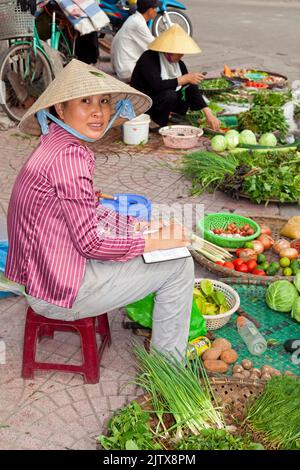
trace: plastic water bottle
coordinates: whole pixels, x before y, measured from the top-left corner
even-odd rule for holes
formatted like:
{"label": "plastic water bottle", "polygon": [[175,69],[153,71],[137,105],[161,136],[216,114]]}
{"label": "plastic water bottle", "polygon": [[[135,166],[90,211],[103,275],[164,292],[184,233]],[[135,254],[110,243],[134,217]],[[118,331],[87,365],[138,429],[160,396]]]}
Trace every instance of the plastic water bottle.
{"label": "plastic water bottle", "polygon": [[265,339],[261,334],[256,327],[253,322],[242,316],[239,316],[237,320],[237,326],[238,332],[243,339],[250,353],[257,356],[262,354],[266,351],[267,347],[267,343]]}

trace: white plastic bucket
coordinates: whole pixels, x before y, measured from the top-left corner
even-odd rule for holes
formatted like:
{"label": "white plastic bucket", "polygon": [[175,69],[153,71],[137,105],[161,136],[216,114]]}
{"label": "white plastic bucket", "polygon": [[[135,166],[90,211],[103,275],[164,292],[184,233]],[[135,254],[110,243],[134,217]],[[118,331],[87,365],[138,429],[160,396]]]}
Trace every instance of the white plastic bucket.
{"label": "white plastic bucket", "polygon": [[143,114],[129,121],[126,121],[123,125],[123,140],[125,144],[132,145],[137,145],[149,142],[148,141],[149,135],[149,130],[150,116],[146,114]]}

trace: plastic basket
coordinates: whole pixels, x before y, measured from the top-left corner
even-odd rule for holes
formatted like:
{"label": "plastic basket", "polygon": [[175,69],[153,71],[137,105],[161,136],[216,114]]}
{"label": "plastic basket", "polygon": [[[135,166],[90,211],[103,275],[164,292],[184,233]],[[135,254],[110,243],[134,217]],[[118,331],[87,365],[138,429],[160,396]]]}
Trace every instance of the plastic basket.
{"label": "plastic basket", "polygon": [[[231,316],[237,311],[240,305],[240,298],[237,292],[233,288],[222,282],[215,280],[209,279],[215,289],[220,291],[223,293],[230,308],[226,313],[215,315],[202,315],[205,320],[207,330],[214,330],[218,329],[222,327],[229,321]],[[195,287],[199,289],[200,284],[203,279],[195,279]]]}
{"label": "plastic basket", "polygon": [[0,31],[0,40],[16,38],[21,37],[33,36],[35,17],[28,11],[22,11],[20,5],[18,5],[16,0],[0,0],[0,22],[1,26]]}
{"label": "plastic basket", "polygon": [[187,149],[195,147],[199,144],[198,140],[203,134],[203,130],[198,127],[196,127],[185,125],[175,125],[173,126],[168,126],[162,127],[159,131],[163,138],[164,143],[166,147],[183,149]]}
{"label": "plastic basket", "polygon": [[[214,213],[206,216],[202,219],[198,221],[198,227],[204,234],[204,238],[209,241],[219,246],[231,248],[238,248],[244,246],[245,242],[250,241],[256,238],[260,235],[260,228],[258,224],[251,219],[241,216],[237,214],[223,213]],[[254,233],[255,234],[239,238],[224,237],[214,234],[211,230],[218,228],[224,228],[230,223],[235,223],[239,228],[245,224],[248,224],[254,229]]]}

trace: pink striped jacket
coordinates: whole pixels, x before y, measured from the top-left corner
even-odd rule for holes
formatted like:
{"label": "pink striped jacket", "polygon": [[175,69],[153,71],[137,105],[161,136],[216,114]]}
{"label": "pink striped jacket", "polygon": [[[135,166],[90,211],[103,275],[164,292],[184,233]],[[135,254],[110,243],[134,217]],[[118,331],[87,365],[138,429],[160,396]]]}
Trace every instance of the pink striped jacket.
{"label": "pink striped jacket", "polygon": [[71,308],[75,299],[85,272],[86,259],[126,261],[143,253],[145,243],[142,234],[133,232],[133,218],[121,216],[103,206],[96,209],[93,179],[95,160],[93,153],[75,137],[53,123],[49,126],[49,134],[42,137],[39,145],[29,158],[18,175],[13,188],[8,210],[8,236],[9,246],[5,274],[9,279],[26,286],[26,292],[30,295],[63,307]]}

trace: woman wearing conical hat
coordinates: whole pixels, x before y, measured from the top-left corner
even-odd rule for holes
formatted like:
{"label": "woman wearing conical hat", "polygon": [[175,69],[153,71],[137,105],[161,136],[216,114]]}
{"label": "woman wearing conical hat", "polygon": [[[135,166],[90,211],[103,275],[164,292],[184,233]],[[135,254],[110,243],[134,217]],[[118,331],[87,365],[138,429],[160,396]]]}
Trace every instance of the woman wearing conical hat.
{"label": "woman wearing conical hat", "polygon": [[133,71],[130,85],[151,97],[153,103],[148,113],[151,117],[154,129],[167,125],[170,113],[172,112],[184,116],[189,108],[192,110],[202,110],[205,114],[208,125],[214,130],[218,130],[220,126],[220,121],[216,118],[208,107],[198,87],[198,85],[204,77],[201,73],[189,73],[186,66],[182,60],[183,54],[194,54],[202,52],[195,42],[179,25],[175,24],[172,27],[165,31],[148,46],[148,50],[143,53],[139,59]]}
{"label": "woman wearing conical hat", "polygon": [[8,228],[9,248],[5,272],[8,278],[24,286],[28,302],[37,314],[62,320],[71,320],[94,316],[121,307],[144,297],[149,293],[156,292],[153,320],[152,345],[158,350],[174,353],[178,358],[184,355],[188,336],[194,277],[193,263],[190,258],[154,264],[144,264],[141,254],[148,251],[186,246],[189,242],[182,226],[160,227],[157,233],[143,233],[144,224],[131,217],[125,217],[101,205],[96,209],[95,192],[93,182],[95,159],[87,144],[101,138],[111,126],[145,112],[151,105],[150,98],[127,85],[80,61],[72,60],[61,72],[27,112],[20,123],[20,130],[35,135],[42,134],[39,145],[29,157],[16,179],[10,199],[8,211]]}

